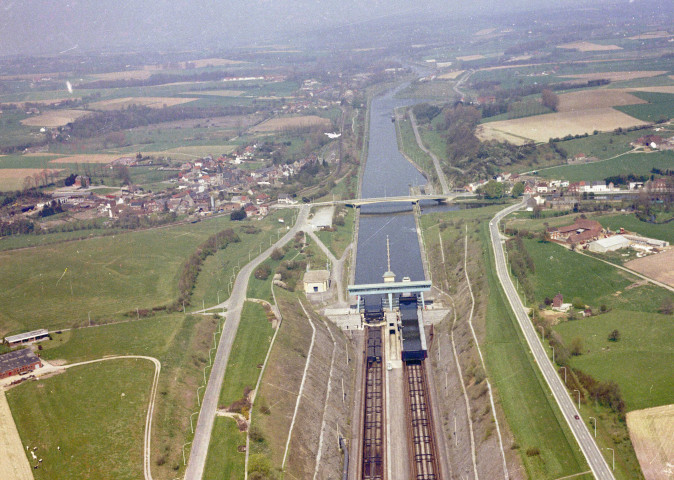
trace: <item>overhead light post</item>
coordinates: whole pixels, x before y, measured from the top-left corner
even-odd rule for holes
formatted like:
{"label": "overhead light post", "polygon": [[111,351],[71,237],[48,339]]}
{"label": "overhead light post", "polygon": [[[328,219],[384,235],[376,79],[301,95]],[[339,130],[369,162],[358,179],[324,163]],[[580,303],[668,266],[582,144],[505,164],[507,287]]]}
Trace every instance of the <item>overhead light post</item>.
{"label": "overhead light post", "polygon": [[567,370],[565,366],[561,366],[560,368],[564,369],[564,382],[566,386],[567,380]]}
{"label": "overhead light post", "polygon": [[206,387],[205,386],[205,385],[198,387],[197,392],[197,393],[198,406],[201,406],[199,395],[199,390]]}
{"label": "overhead light post", "polygon": [[580,409],[580,391],[576,389],[575,389],[572,391],[577,392],[578,396],[578,409]]}
{"label": "overhead light post", "polygon": [[611,450],[612,452],[612,469],[614,472],[615,468],[615,452],[613,448],[607,447],[606,448],[607,450]]}
{"label": "overhead light post", "polygon": [[594,437],[596,438],[597,419],[594,417],[590,417],[588,418],[594,420]]}

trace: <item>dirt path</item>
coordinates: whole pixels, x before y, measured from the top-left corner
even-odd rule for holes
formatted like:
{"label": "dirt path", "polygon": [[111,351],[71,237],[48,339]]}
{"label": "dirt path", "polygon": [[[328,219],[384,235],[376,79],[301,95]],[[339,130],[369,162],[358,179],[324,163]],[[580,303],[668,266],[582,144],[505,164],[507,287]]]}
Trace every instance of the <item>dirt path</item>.
{"label": "dirt path", "polygon": [[[468,322],[479,355],[483,370],[487,373],[487,370],[476,333],[475,332],[472,321],[475,309],[475,298],[472,289],[467,267],[468,249],[468,240],[467,225],[464,246],[464,271],[471,298],[471,308]],[[492,416],[496,427],[503,467],[503,471],[505,480],[508,480],[509,477],[500,426],[497,417],[491,385],[489,379],[485,379],[488,389]]]}
{"label": "dirt path", "polygon": [[13,418],[3,390],[0,390],[0,433],[0,470],[2,473],[2,478],[9,480],[33,480],[32,470],[27,458]]}

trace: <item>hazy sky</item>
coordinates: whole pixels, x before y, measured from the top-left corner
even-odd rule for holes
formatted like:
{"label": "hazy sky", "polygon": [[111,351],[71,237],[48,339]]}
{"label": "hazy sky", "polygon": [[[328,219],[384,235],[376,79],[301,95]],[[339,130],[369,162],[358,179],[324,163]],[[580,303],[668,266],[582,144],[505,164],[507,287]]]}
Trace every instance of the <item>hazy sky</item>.
{"label": "hazy sky", "polygon": [[[354,23],[381,17],[419,12],[428,12],[450,14],[466,8],[478,9],[490,13],[497,9],[516,8],[528,5],[541,5],[545,0],[473,0],[469,1],[447,0],[424,0],[418,3],[405,0],[123,0],[0,0],[0,55],[21,53],[48,54],[77,50],[85,51],[96,50],[110,46],[148,47],[187,48],[210,46],[214,48],[225,48],[229,45],[267,41],[276,34],[327,26]],[[549,0],[546,4],[557,6],[569,3],[578,3],[578,0]]]}

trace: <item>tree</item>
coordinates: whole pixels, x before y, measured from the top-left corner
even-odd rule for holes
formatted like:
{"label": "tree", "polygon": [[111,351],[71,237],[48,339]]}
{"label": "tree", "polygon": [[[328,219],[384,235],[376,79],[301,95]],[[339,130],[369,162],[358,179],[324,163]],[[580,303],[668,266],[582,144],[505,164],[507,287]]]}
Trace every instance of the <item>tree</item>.
{"label": "tree", "polygon": [[583,342],[581,338],[579,337],[574,337],[571,342],[570,349],[570,353],[574,356],[578,356],[582,354],[583,348]]}
{"label": "tree", "polygon": [[478,189],[478,193],[483,195],[489,199],[499,198],[503,196],[504,192],[504,188],[502,183],[497,182],[491,179],[488,183]]}
{"label": "tree", "polygon": [[616,342],[620,340],[620,338],[621,334],[620,334],[619,330],[615,329],[608,335],[608,340],[611,341]]}
{"label": "tree", "polygon": [[274,261],[278,261],[282,259],[284,255],[282,251],[277,248],[276,248],[272,251],[271,256],[271,257]]}
{"label": "tree", "polygon": [[511,197],[516,198],[520,196],[524,193],[525,186],[523,182],[518,182],[512,187],[511,192]]}
{"label": "tree", "polygon": [[230,220],[235,221],[239,221],[244,219],[248,216],[243,208],[239,209],[241,210],[236,210],[231,212],[230,216]]}
{"label": "tree", "polygon": [[541,100],[543,105],[548,108],[556,112],[559,104],[559,97],[549,89],[544,89],[541,94]]}

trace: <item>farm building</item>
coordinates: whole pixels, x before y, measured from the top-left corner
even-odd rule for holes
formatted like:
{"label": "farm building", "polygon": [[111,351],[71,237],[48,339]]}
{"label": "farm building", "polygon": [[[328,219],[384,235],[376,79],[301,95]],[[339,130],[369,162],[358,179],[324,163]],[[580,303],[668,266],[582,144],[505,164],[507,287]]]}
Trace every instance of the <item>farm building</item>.
{"label": "farm building", "polygon": [[305,293],[322,293],[327,291],[329,287],[330,272],[326,270],[310,270],[305,273],[303,280]]}
{"label": "farm building", "polygon": [[32,331],[6,337],[4,340],[7,344],[11,346],[35,342],[44,339],[49,338],[49,334],[48,330],[44,329],[40,329],[38,330]]}
{"label": "farm building", "polygon": [[29,349],[22,349],[1,355],[0,356],[0,379],[32,371],[42,366],[40,359]]}
{"label": "farm building", "polygon": [[619,249],[629,247],[631,244],[630,240],[621,235],[615,235],[610,237],[600,239],[589,244],[589,250],[596,253],[605,253],[610,251],[614,251]]}
{"label": "farm building", "polygon": [[645,237],[634,235],[624,235],[625,238],[630,241],[632,245],[639,245],[644,247],[648,247],[663,248],[668,246],[669,242],[662,240]]}
{"label": "farm building", "polygon": [[547,235],[553,240],[564,241],[569,244],[574,243],[582,243],[598,237],[602,230],[602,227],[600,223],[596,221],[587,219],[578,219],[572,225],[560,227],[552,227],[547,229]]}

